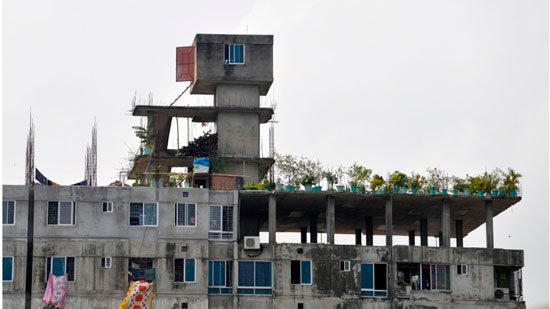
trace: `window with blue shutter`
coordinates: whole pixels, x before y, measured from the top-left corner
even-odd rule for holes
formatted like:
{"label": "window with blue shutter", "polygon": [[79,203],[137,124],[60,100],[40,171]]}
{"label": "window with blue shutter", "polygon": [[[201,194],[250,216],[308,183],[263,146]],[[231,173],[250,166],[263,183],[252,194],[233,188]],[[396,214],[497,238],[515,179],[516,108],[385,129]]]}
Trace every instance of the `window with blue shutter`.
{"label": "window with blue shutter", "polygon": [[14,281],[13,280],[13,257],[3,257],[3,281],[8,282]]}
{"label": "window with blue shutter", "polygon": [[272,294],[272,262],[256,261],[242,261],[238,263],[238,288],[237,290],[238,294],[247,294],[268,295]]}
{"label": "window with blue shutter", "polygon": [[245,48],[243,44],[225,44],[224,47],[224,63],[227,64],[244,64],[245,60]]}
{"label": "window with blue shutter", "polygon": [[231,261],[209,261],[208,264],[208,294],[232,294],[232,290],[233,266],[232,268],[233,262]]}
{"label": "window with blue shutter", "polygon": [[387,297],[387,264],[361,264],[361,296],[368,297]]}

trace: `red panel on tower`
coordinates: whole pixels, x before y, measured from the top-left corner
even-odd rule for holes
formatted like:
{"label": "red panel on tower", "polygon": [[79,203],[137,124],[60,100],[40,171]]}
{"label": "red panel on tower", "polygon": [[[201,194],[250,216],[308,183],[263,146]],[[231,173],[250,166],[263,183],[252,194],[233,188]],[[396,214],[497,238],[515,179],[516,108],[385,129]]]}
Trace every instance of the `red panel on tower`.
{"label": "red panel on tower", "polygon": [[194,60],[195,60],[194,56],[195,46],[189,46],[185,47],[176,47],[176,81],[195,81],[194,66]]}

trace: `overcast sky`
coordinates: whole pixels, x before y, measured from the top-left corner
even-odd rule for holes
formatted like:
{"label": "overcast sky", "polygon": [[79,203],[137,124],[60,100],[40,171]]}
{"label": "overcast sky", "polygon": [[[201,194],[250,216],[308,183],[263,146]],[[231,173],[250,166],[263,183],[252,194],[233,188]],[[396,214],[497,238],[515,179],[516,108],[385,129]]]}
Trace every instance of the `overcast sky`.
{"label": "overcast sky", "polygon": [[[3,1],[3,52],[2,183],[22,184],[24,180],[25,145],[31,108],[36,128],[36,165],[47,177],[60,184],[71,184],[84,179],[84,156],[95,117],[98,127],[98,184],[104,186],[118,178],[118,170],[126,165],[129,149],[136,149],[139,143],[131,128],[140,120],[129,115],[134,94],[144,99],[152,92],[155,104],[169,104],[188,84],[175,82],[175,47],[191,45],[195,33],[274,34],[274,83],[266,101],[277,101],[276,150],[317,159],[327,165],[349,165],[356,161],[384,175],[393,170],[425,172],[427,167],[437,167],[457,176],[474,175],[496,167],[512,167],[522,174],[523,201],[495,218],[495,247],[525,250],[524,293],[529,307],[548,305],[548,170],[549,164],[548,101],[548,1],[490,1],[274,1],[270,2],[230,1]],[[465,246],[484,247],[486,230],[482,226],[465,238]],[[178,105],[208,104],[212,98],[184,95]]]}

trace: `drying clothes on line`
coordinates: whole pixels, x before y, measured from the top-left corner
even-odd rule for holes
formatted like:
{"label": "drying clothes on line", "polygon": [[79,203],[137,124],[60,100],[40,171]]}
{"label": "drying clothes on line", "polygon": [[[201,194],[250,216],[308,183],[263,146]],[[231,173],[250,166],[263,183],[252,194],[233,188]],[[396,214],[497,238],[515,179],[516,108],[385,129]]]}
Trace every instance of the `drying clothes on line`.
{"label": "drying clothes on line", "polygon": [[65,303],[65,299],[67,291],[68,285],[68,280],[67,274],[60,276],[56,276],[50,273],[48,279],[47,285],[42,302],[49,305],[59,308],[64,309]]}
{"label": "drying clothes on line", "polygon": [[132,281],[129,288],[125,298],[119,307],[119,309],[150,309],[152,301],[153,295],[153,283],[149,283],[143,280],[138,281]]}

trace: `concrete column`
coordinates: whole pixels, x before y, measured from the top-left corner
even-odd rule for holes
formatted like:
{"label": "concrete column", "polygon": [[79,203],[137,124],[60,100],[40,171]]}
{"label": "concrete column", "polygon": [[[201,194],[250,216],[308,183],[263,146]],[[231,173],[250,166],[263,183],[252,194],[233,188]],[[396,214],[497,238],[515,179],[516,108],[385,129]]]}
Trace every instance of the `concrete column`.
{"label": "concrete column", "polygon": [[457,220],[455,221],[456,233],[456,246],[459,247],[463,247],[463,221],[461,220]]}
{"label": "concrete column", "polygon": [[413,230],[408,232],[409,236],[409,244],[410,246],[414,246],[415,244],[415,231]]}
{"label": "concrete column", "polygon": [[422,218],[424,219],[420,219],[420,226],[421,242],[421,246],[428,246],[428,219],[426,218]]}
{"label": "concrete column", "polygon": [[439,247],[443,246],[442,245],[442,241],[443,235],[441,234],[444,234],[440,231],[436,236],[438,239]]}
{"label": "concrete column", "polygon": [[310,214],[310,243],[317,243],[317,214]]}
{"label": "concrete column", "polygon": [[487,248],[494,248],[493,224],[493,212],[492,201],[490,200],[485,202],[486,225],[486,227]]}
{"label": "concrete column", "polygon": [[372,217],[365,217],[365,222],[366,228],[365,232],[366,236],[366,246],[373,246],[373,221]]}
{"label": "concrete column", "polygon": [[274,194],[270,194],[269,196],[268,211],[268,216],[269,242],[271,244],[275,244],[276,242],[276,198]]}
{"label": "concrete column", "polygon": [[391,196],[386,198],[385,207],[385,213],[386,233],[386,246],[390,246],[389,247],[393,246],[392,237],[392,225],[393,227],[392,218],[392,198]]}
{"label": "concrete column", "polygon": [[356,245],[362,245],[362,230],[360,229],[355,229],[355,241]]}
{"label": "concrete column", "polygon": [[327,196],[326,218],[327,242],[329,244],[334,244],[335,230],[335,201],[333,196]]}
{"label": "concrete column", "polygon": [[441,221],[442,231],[442,237],[440,246],[445,247],[450,247],[450,237],[451,231],[450,222],[450,205],[448,200],[443,200],[442,203]]}
{"label": "concrete column", "polygon": [[307,227],[302,227],[300,228],[301,234],[301,243],[307,243]]}

